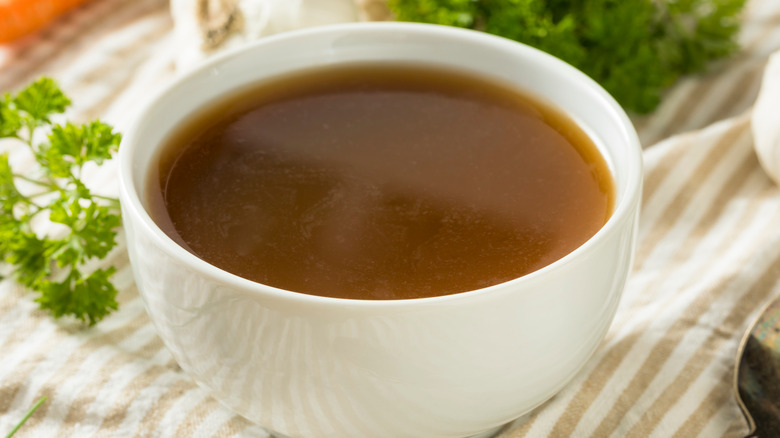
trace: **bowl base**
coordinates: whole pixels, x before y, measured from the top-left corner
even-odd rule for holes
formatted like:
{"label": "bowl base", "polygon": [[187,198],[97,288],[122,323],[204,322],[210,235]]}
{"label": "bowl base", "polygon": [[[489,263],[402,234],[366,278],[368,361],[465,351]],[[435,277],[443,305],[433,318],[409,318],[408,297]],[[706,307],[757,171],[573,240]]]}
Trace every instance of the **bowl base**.
{"label": "bowl base", "polygon": [[[503,430],[506,425],[502,425],[497,427],[480,433],[467,438],[491,438],[495,436],[502,430]],[[271,438],[291,438],[291,437],[275,431],[269,429],[265,429],[269,432]]]}
{"label": "bowl base", "polygon": [[468,438],[491,438],[497,435],[505,426],[506,425],[502,425],[497,427],[470,437]]}

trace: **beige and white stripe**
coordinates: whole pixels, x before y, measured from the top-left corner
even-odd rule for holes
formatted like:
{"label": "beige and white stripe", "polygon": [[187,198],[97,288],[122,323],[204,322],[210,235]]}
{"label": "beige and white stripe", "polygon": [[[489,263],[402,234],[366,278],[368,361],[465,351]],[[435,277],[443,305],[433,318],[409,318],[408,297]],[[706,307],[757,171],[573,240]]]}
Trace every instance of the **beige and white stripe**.
{"label": "beige and white stripe", "polygon": [[[746,427],[735,402],[731,385],[737,342],[762,305],[780,291],[780,190],[764,175],[753,153],[748,111],[755,98],[767,55],[780,48],[780,1],[753,0],[748,3],[741,39],[744,51],[705,75],[687,78],[670,91],[660,109],[651,116],[635,118],[646,152],[645,193],[635,268],[615,320],[601,348],[570,385],[531,415],[505,427],[499,437],[735,437],[745,435]],[[31,296],[9,281],[0,282],[0,434],[9,429],[35,400],[45,394],[50,397],[17,436],[129,436],[268,437],[266,431],[222,407],[184,375],[156,335],[134,286],[122,243],[108,262],[121,267],[115,278],[120,290],[120,310],[95,327],[86,329],[71,321],[55,321],[36,309]],[[15,89],[43,74],[55,77],[76,101],[71,116],[84,120],[101,116],[121,128],[149,92],[174,77],[172,60],[176,50],[165,0],[93,0],[37,36],[0,50],[0,92]],[[90,175],[92,183],[115,193],[115,169],[111,163]],[[297,401],[303,408],[310,409],[305,400]]]}

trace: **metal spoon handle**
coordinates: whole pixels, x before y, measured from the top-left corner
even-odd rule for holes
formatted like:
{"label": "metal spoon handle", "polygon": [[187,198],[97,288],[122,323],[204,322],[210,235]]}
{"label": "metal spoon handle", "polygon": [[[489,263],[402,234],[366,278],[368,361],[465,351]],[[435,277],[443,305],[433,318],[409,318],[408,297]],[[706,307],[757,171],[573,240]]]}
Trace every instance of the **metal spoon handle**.
{"label": "metal spoon handle", "polygon": [[743,338],[738,353],[735,374],[735,392],[738,403],[748,423],[750,431],[746,438],[755,437],[765,438],[780,435],[780,296],[768,304]]}

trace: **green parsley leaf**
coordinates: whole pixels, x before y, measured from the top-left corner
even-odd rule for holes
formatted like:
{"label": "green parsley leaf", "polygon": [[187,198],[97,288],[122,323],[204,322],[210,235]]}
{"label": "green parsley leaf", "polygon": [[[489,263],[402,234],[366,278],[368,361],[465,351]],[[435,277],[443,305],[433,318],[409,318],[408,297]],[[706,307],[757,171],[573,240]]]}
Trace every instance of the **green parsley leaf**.
{"label": "green parsley leaf", "polygon": [[444,2],[440,0],[398,0],[390,2],[390,7],[394,9],[400,21],[430,22],[438,24],[469,28],[474,28],[477,24],[477,18],[480,13],[477,2],[470,0],[452,0]]}
{"label": "green parsley leaf", "polygon": [[531,45],[565,60],[595,79],[627,109],[639,113],[647,113],[656,108],[664,91],[682,75],[702,71],[711,61],[731,55],[739,48],[735,40],[739,27],[739,16],[747,0],[423,0],[388,0],[397,20],[435,23],[481,30]]}
{"label": "green parsley leaf", "polygon": [[70,100],[66,97],[57,84],[50,78],[43,77],[28,86],[17,94],[13,100],[17,110],[24,113],[26,120],[33,123],[37,126],[49,123],[50,121],[49,117],[54,114],[63,113],[70,104]]}
{"label": "green parsley leaf", "polygon": [[22,127],[22,119],[19,113],[15,110],[13,102],[9,94],[5,94],[0,100],[0,137],[15,137],[17,133]]}
{"label": "green parsley leaf", "polygon": [[63,126],[55,124],[49,137],[50,144],[44,149],[45,159],[53,177],[67,177],[73,166],[81,166],[90,160],[99,165],[106,159],[110,158],[118,148],[121,136],[113,131],[111,127],[99,121],[94,121],[84,125],[76,125],[69,122]]}
{"label": "green parsley leaf", "polygon": [[85,209],[81,204],[81,199],[74,199],[67,203],[59,203],[51,205],[50,220],[56,223],[60,223],[69,227],[71,231],[64,241],[65,244],[52,253],[51,256],[60,266],[64,266],[75,263],[84,263],[90,258],[96,257],[101,258],[105,257],[112,248],[116,235],[115,229],[121,224],[120,216],[113,210],[107,207],[91,203]]}
{"label": "green parsley leaf", "polygon": [[2,201],[1,207],[3,215],[1,219],[4,223],[13,219],[13,211],[16,205],[24,198],[17,189],[14,183],[13,174],[9,162],[9,158],[7,153],[0,154],[0,201]]}
{"label": "green parsley leaf", "polygon": [[[92,325],[117,308],[116,289],[110,280],[114,267],[87,270],[85,265],[92,260],[105,258],[116,245],[117,230],[121,223],[118,200],[93,194],[80,178],[83,166],[88,163],[101,164],[117,151],[121,138],[110,126],[98,121],[82,124],[51,125],[50,116],[65,111],[70,102],[53,80],[43,77],[14,96],[6,94],[0,102],[0,137],[14,137],[27,142],[39,166],[34,176],[14,173],[7,154],[0,154],[0,259],[13,267],[11,277],[39,294],[37,302],[56,317],[70,315]],[[39,235],[33,225],[33,218],[46,214],[50,222],[61,225],[64,231],[55,235]],[[33,143],[37,128],[47,133],[45,142]],[[17,185],[20,181],[36,189],[23,191]],[[26,127],[29,131],[25,137],[18,134]]]}
{"label": "green parsley leaf", "polygon": [[40,296],[36,300],[42,309],[48,310],[57,318],[66,315],[71,315],[81,320],[93,325],[119,307],[115,298],[118,292],[109,279],[117,270],[113,267],[106,269],[98,269],[85,277],[76,269],[71,270],[66,279],[60,282],[45,280],[39,283]]}

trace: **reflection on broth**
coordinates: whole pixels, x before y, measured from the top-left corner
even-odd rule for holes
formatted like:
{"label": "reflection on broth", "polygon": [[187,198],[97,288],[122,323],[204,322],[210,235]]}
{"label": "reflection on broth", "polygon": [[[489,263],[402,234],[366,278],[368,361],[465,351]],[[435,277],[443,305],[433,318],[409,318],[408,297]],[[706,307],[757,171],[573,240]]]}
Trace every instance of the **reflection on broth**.
{"label": "reflection on broth", "polygon": [[297,292],[336,297],[364,299],[401,299],[453,294],[497,284],[530,273],[566,255],[596,233],[611,214],[614,192],[610,171],[590,139],[565,115],[505,85],[464,73],[430,67],[373,64],[322,68],[267,81],[218,103],[189,120],[168,142],[149,181],[147,197],[152,215],[167,234],[200,258],[221,268],[254,281]]}

